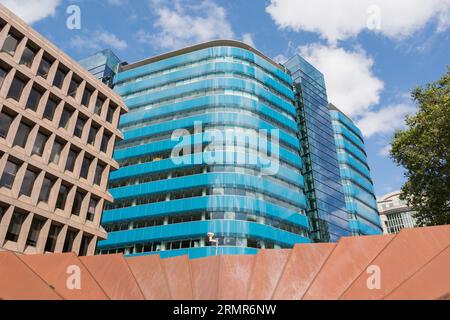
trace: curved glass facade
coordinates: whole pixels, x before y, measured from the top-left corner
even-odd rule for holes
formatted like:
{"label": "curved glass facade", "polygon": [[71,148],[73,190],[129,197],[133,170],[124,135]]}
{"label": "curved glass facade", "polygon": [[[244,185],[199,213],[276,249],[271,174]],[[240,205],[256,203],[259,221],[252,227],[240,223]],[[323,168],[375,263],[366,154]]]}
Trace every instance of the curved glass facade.
{"label": "curved glass facade", "polygon": [[350,215],[349,225],[353,235],[372,235],[381,234],[382,230],[380,218],[377,208],[377,204],[369,167],[367,163],[367,157],[364,146],[363,135],[351,119],[350,119],[333,105],[329,105],[334,130],[340,169],[346,202],[347,209]]}
{"label": "curved glass facade", "polygon": [[182,254],[198,257],[215,254],[214,243],[209,243],[207,233],[212,231],[219,242],[219,253],[255,253],[260,248],[290,248],[297,243],[309,242],[309,221],[306,215],[307,203],[304,191],[305,183],[302,173],[304,164],[300,155],[301,147],[299,139],[292,79],[285,69],[252,50],[230,44],[183,50],[173,54],[128,66],[115,77],[115,89],[124,99],[130,111],[119,123],[126,139],[116,145],[115,158],[122,167],[110,176],[110,191],[116,201],[104,211],[103,225],[109,233],[108,240],[98,242],[99,253],[122,252],[129,255],[163,253],[164,257]]}

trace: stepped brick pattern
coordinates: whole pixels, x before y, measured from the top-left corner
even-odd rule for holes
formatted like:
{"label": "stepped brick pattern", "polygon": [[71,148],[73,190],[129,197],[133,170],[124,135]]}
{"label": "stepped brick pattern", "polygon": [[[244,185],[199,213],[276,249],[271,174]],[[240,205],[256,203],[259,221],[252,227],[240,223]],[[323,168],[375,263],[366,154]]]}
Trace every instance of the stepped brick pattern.
{"label": "stepped brick pattern", "polygon": [[[163,300],[167,299],[186,300],[263,300],[267,299],[282,300],[316,300],[427,299],[450,299],[450,226],[404,229],[397,235],[355,237],[343,238],[337,243],[296,245],[293,249],[260,250],[257,255],[216,256],[190,260],[185,256],[163,259],[156,255],[127,258],[121,255],[107,255],[88,257],[78,257],[74,254],[21,255],[8,252],[0,252],[0,299],[6,300],[31,299],[41,300],[66,299],[100,300],[104,299],[121,300]],[[80,288],[74,288],[67,284],[74,266],[79,272]],[[372,281],[377,275],[380,281]]]}

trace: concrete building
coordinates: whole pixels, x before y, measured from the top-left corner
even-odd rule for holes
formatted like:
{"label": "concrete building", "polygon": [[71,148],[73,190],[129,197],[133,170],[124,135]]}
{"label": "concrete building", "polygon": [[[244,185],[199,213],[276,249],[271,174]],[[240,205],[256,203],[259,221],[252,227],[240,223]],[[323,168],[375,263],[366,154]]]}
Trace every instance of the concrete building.
{"label": "concrete building", "polygon": [[406,202],[400,199],[400,191],[396,191],[391,193],[390,193],[383,196],[378,199],[378,209],[380,214],[383,230],[385,234],[395,234],[399,232],[405,228],[414,228],[416,225],[416,221],[413,216],[414,212],[411,208],[407,206]]}
{"label": "concrete building", "polygon": [[346,205],[349,215],[349,224],[353,235],[374,235],[382,233],[382,229],[376,201],[375,195],[366,153],[363,134],[353,121],[334,105],[330,103],[329,107],[331,115],[337,150],[341,177],[344,190]]}
{"label": "concrete building", "polygon": [[120,115],[127,110],[120,97],[70,58],[0,4],[0,223],[0,249],[29,254],[49,252],[74,252],[80,255],[90,255],[94,253],[97,240],[106,238],[106,232],[100,225],[103,206],[113,200],[107,189],[109,172],[118,168],[118,163],[112,159],[114,143],[123,136],[117,128]]}

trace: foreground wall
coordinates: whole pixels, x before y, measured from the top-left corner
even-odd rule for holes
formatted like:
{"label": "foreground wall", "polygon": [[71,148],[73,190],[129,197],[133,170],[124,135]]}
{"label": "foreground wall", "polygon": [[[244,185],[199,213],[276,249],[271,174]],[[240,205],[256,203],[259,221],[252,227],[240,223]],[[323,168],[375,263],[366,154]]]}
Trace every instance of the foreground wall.
{"label": "foreground wall", "polygon": [[[310,244],[297,245],[292,249],[260,250],[257,255],[226,256],[215,256],[191,260],[186,256],[162,259],[157,254],[125,259],[122,255],[106,255],[80,258],[73,254],[60,254],[25,256],[17,255],[10,252],[0,252],[0,300],[19,299],[179,299],[187,300],[198,299],[277,299],[281,300],[302,299],[442,299],[450,297],[450,226],[415,229],[405,229],[397,235],[344,237],[338,243]],[[79,274],[81,290],[67,288],[67,277],[72,276],[70,283],[77,284],[73,274]],[[66,275],[68,269],[72,275]]]}

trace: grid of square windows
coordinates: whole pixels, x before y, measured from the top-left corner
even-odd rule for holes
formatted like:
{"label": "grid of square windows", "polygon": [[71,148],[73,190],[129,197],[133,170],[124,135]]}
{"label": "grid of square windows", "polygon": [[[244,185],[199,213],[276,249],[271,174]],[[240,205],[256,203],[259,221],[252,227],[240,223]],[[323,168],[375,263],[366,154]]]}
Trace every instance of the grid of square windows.
{"label": "grid of square windows", "polygon": [[[48,162],[58,166],[62,165],[65,171],[74,172],[76,162],[80,153],[79,148],[70,147],[70,149],[64,158],[65,162],[61,163],[61,160],[68,142],[57,136],[53,142],[49,142],[51,134],[42,129],[38,129],[33,139],[29,139],[35,126],[29,120],[22,117],[15,132],[13,137],[12,146],[26,148],[30,142],[31,154],[40,157],[44,157],[45,150],[48,150]],[[100,164],[93,168],[91,166],[95,157],[89,153],[85,152],[80,170],[80,178],[88,179],[90,169],[95,170],[94,179],[93,183],[100,186],[103,180],[103,174],[107,164]],[[6,109],[0,111],[0,138],[6,139],[8,137],[12,124],[18,115],[13,115]],[[111,133],[105,132],[102,136],[100,149],[103,153],[107,152],[110,146],[110,141],[112,137]],[[90,131],[89,145],[95,143],[100,128],[96,127]],[[83,119],[84,121],[77,124],[75,130],[74,135],[79,136],[83,131],[87,121]],[[68,128],[67,124],[72,113],[69,110],[67,116],[62,116],[60,122],[66,128]]]}
{"label": "grid of square windows", "polygon": [[[4,223],[7,231],[4,238],[5,242],[19,243],[22,232],[26,232],[25,247],[36,248],[40,242],[46,252],[69,252],[74,251],[80,256],[85,256],[89,253],[88,248],[93,244],[94,236],[91,234],[77,230],[78,229],[69,228],[64,238],[61,238],[65,235],[61,232],[64,227],[60,224],[40,215],[27,212],[17,208],[13,208],[12,214],[8,222],[2,219],[9,207],[7,204],[0,204],[0,223]],[[78,248],[74,247],[77,236],[81,235],[80,231],[82,234],[81,242]],[[31,220],[29,227],[24,226],[27,219]],[[50,227],[45,231],[44,227],[48,221]],[[62,246],[58,248],[58,241],[61,241]],[[41,236],[43,232],[47,232],[46,237]]]}
{"label": "grid of square windows", "polygon": [[[11,22],[11,28],[0,45],[0,88],[5,94],[5,103],[0,106],[0,143],[22,154],[19,159],[11,154],[0,151],[0,192],[11,194],[23,201],[37,201],[34,205],[54,213],[55,208],[79,217],[75,220],[95,222],[98,227],[100,219],[96,218],[105,200],[101,196],[92,194],[95,190],[90,191],[93,185],[102,186],[106,190],[105,172],[109,171],[109,165],[104,160],[96,159],[112,153],[115,135],[111,130],[103,127],[109,122],[115,127],[117,104],[111,100],[98,88],[84,79],[67,65],[55,57],[44,47],[39,46],[40,38],[33,39],[33,34],[24,36],[20,27]],[[47,220],[34,213],[28,213],[19,208],[12,208],[7,219],[3,219],[9,205],[0,204],[0,222],[8,221],[4,234],[4,240],[16,242],[21,238],[22,243],[26,242],[26,246],[36,247],[39,240],[39,235]],[[79,247],[79,254],[83,255],[93,250],[92,242],[95,237],[77,230],[69,229],[64,239],[58,239],[62,235],[63,225],[52,221],[51,225],[45,228],[48,236],[40,246],[41,250],[45,247],[45,251],[71,251],[76,242]],[[77,180],[69,182],[61,173],[71,173],[71,178],[84,177],[89,180],[79,184]],[[40,124],[35,118],[46,119],[50,122]],[[27,235],[20,236],[25,222]],[[56,164],[59,168],[54,167],[44,168],[51,163]],[[90,144],[90,150],[84,150],[84,144]],[[70,136],[75,136],[81,139],[72,141]],[[12,56],[20,66],[16,68]],[[91,119],[93,114],[97,114],[96,119]],[[34,160],[28,163],[26,157]],[[56,129],[65,129],[65,133]]]}
{"label": "grid of square windows", "polygon": [[[12,190],[17,184],[19,188],[19,196],[31,197],[34,191],[38,197],[38,204],[43,203],[49,206],[52,204],[49,203],[52,193],[57,201],[53,204],[56,209],[65,210],[70,210],[68,203],[69,195],[74,192],[74,198],[71,209],[73,215],[80,216],[83,210],[84,199],[89,198],[88,205],[85,209],[86,221],[94,221],[100,201],[100,198],[94,195],[88,196],[88,191],[74,185],[64,182],[57,184],[58,178],[46,173],[42,180],[38,178],[40,172],[38,168],[20,162],[14,158],[10,157],[7,161],[0,175],[0,189]],[[21,179],[18,179],[18,172],[23,166],[27,166]],[[101,176],[106,167],[99,164],[97,173]]]}

